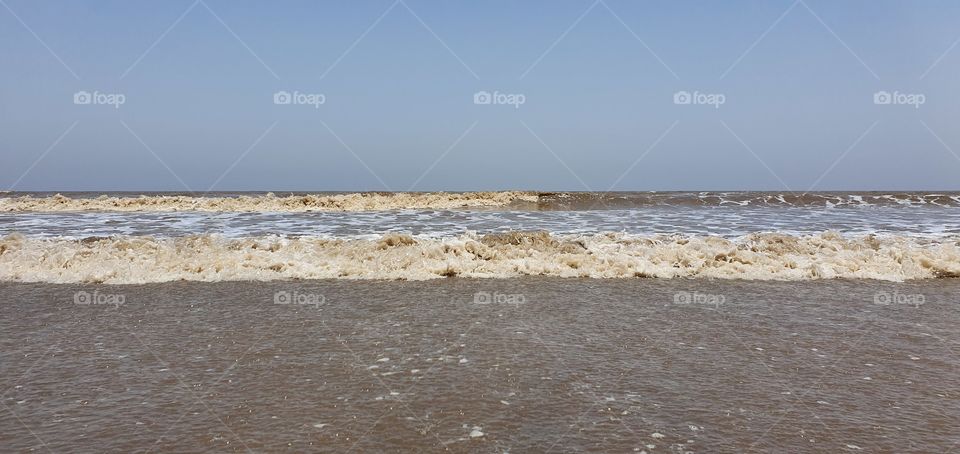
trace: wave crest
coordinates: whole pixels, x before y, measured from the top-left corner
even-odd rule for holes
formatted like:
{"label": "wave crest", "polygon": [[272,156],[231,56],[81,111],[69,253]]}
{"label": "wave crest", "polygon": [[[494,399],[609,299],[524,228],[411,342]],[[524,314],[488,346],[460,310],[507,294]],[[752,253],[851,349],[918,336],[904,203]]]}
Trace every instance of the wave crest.
{"label": "wave crest", "polygon": [[143,195],[136,197],[101,196],[94,198],[73,198],[58,194],[47,197],[36,197],[28,196],[0,198],[0,211],[12,212],[87,211],[196,211],[219,212],[295,212],[318,211],[363,211],[409,209],[443,209],[485,207],[502,207],[517,203],[538,201],[538,193],[517,191],[477,192],[453,193],[442,192],[422,193],[362,193],[327,195],[316,194],[277,196],[271,193],[264,195],[243,195],[228,197],[172,195]]}
{"label": "wave crest", "polygon": [[533,275],[594,278],[677,277],[771,280],[803,280],[836,278],[902,280],[960,276],[960,249],[956,240],[935,242],[906,237],[845,237],[831,231],[816,235],[753,234],[734,240],[711,236],[686,236],[674,235],[638,237],[612,233],[589,235],[551,235],[545,232],[514,232],[482,236],[470,234],[440,239],[391,234],[377,239],[327,239],[311,237],[290,238],[273,236],[237,239],[208,235],[163,239],[144,237],[89,238],[85,240],[35,239],[14,234],[0,239],[0,281],[131,284],[181,280],[214,281],[347,278],[352,279],[427,279],[455,276],[482,278],[503,278]]}

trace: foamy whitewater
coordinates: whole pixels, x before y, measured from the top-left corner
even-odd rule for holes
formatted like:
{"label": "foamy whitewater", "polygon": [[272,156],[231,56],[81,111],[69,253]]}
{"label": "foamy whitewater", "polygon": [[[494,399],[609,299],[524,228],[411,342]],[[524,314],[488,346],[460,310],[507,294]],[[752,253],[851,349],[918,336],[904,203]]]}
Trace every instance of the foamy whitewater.
{"label": "foamy whitewater", "polygon": [[507,191],[503,192],[431,193],[364,193],[321,195],[312,194],[277,196],[272,193],[251,196],[241,195],[231,197],[179,195],[142,195],[137,197],[100,195],[96,197],[70,197],[59,194],[47,197],[22,196],[0,198],[0,211],[16,212],[31,211],[162,211],[249,212],[361,211],[403,209],[442,209],[476,207],[499,207],[522,201],[537,202],[537,193]]}
{"label": "foamy whitewater", "polygon": [[242,239],[226,239],[211,235],[166,239],[130,237],[85,240],[29,239],[17,234],[5,237],[0,244],[0,275],[6,280],[40,282],[142,283],[181,280],[207,281],[344,278],[359,279],[428,279],[446,277],[506,278],[530,275],[591,278],[698,277],[779,280],[850,278],[898,280],[960,276],[960,250],[956,244],[925,244],[905,238],[879,239],[875,237],[849,239],[831,232],[820,235],[800,237],[777,234],[753,234],[736,241],[715,237],[660,237],[642,238],[616,234],[554,237],[546,233],[515,233],[479,236],[469,235],[444,239],[420,239],[405,235],[388,235],[378,239],[330,239],[269,237]]}
{"label": "foamy whitewater", "polygon": [[206,198],[186,195],[11,194],[0,199],[0,281],[125,284],[176,281],[220,281],[300,279],[431,279],[444,277],[495,278],[538,276],[605,278],[710,278],[759,280],[870,279],[897,281],[960,276],[960,207],[957,194],[893,193],[826,194],[726,193],[568,193],[490,192],[483,193],[253,194],[216,194]]}

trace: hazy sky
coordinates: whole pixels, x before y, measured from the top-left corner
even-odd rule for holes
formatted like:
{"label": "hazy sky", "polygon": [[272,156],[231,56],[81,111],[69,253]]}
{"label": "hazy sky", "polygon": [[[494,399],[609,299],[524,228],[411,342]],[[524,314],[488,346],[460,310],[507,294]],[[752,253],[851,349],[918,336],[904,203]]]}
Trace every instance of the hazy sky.
{"label": "hazy sky", "polygon": [[461,190],[488,189],[603,190],[960,189],[960,1],[601,1],[229,1],[225,0],[113,1],[0,0],[0,190]]}

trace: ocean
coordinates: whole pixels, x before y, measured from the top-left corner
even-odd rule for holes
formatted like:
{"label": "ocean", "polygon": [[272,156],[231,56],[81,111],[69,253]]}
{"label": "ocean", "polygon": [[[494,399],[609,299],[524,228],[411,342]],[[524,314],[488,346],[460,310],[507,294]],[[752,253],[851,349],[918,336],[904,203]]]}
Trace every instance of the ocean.
{"label": "ocean", "polygon": [[960,194],[892,193],[833,194],[711,193],[577,193],[489,192],[485,193],[361,194],[211,194],[206,196],[99,194],[8,194],[0,200],[0,280],[29,282],[130,284],[175,281],[225,281],[340,278],[363,279],[509,278],[527,275],[588,278],[697,277],[766,280],[794,280],[848,278],[896,281],[960,276]]}
{"label": "ocean", "polygon": [[0,446],[9,451],[134,452],[352,452],[947,452],[960,449],[960,338],[956,329],[960,320],[960,193],[551,193],[516,191],[476,193],[229,193],[197,194],[9,193],[0,197],[0,372]]}

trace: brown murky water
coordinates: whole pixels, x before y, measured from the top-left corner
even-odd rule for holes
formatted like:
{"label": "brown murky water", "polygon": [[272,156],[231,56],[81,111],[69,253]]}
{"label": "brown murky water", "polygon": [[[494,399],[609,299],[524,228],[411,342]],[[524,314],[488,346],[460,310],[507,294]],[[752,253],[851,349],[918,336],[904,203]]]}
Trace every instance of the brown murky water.
{"label": "brown murky water", "polygon": [[525,278],[502,280],[451,279],[421,282],[347,281],[203,283],[169,283],[134,287],[0,283],[0,450],[8,452],[350,452],[820,452],[960,452],[960,279],[939,279],[900,284],[866,281],[764,282],[689,280],[599,280]]}

